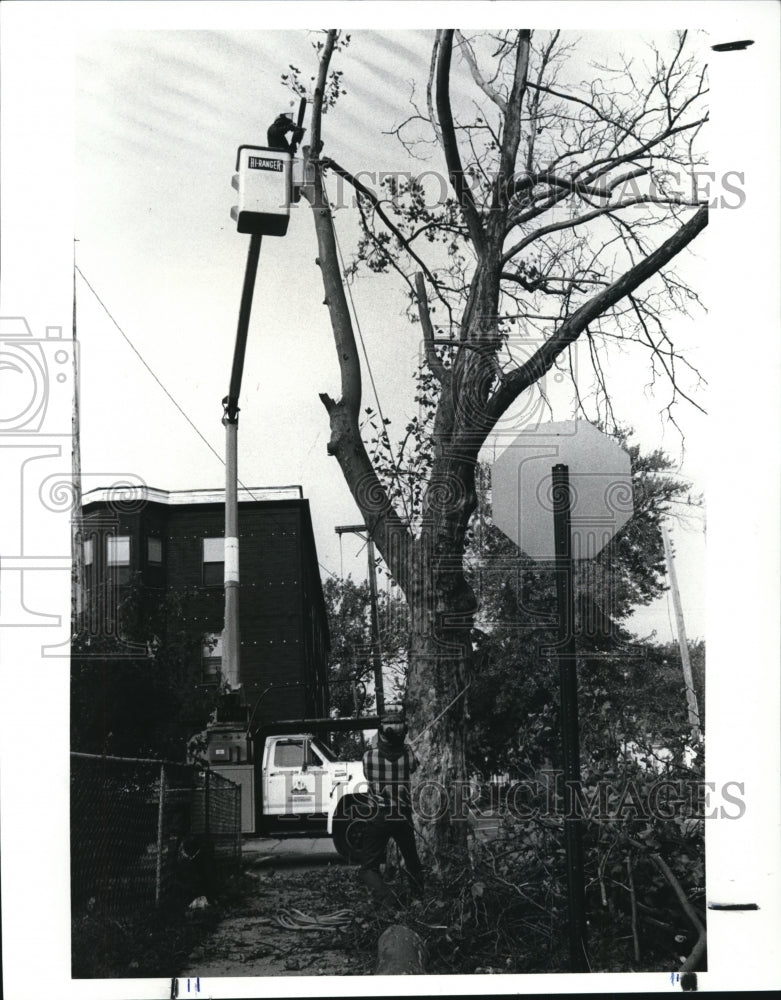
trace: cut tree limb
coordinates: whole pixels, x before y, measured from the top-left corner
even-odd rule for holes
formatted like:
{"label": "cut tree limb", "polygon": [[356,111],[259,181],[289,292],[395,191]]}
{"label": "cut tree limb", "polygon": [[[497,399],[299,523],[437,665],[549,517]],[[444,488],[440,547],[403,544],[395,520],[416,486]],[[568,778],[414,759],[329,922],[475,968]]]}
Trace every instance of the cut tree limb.
{"label": "cut tree limb", "polygon": [[307,181],[301,192],[311,205],[318,245],[318,257],[341,377],[341,397],[337,400],[322,392],[320,398],[329,415],[331,435],[327,451],[339,461],[342,472],[370,533],[394,578],[403,591],[408,584],[410,533],[394,509],[388,494],[371,462],[362,439],[359,426],[362,391],[360,360],[340,267],[331,209],[323,193],[323,163],[319,158],[321,119],[329,63],[336,38],[336,31],[329,31],[320,64],[313,105],[312,126],[313,145],[306,161]]}
{"label": "cut tree limb", "polygon": [[378,957],[376,975],[419,975],[426,974],[426,958],[425,945],[417,933],[403,925],[392,925],[383,932],[378,941]]}

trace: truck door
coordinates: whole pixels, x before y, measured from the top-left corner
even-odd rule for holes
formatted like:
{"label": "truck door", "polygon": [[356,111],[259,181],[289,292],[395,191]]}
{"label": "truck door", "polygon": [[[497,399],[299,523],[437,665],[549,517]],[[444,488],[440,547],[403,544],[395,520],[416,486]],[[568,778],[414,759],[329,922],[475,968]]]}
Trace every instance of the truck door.
{"label": "truck door", "polygon": [[305,737],[279,737],[270,749],[267,773],[267,790],[264,813],[271,816],[290,815],[310,815],[324,812],[323,800],[325,767],[323,761]]}

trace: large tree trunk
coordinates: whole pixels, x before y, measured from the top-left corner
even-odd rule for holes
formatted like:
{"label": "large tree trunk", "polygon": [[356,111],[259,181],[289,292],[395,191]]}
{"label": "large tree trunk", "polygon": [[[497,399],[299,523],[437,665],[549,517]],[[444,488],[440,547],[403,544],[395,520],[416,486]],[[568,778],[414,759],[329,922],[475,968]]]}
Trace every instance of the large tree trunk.
{"label": "large tree trunk", "polygon": [[467,785],[466,760],[467,729],[465,707],[471,673],[471,631],[475,599],[462,574],[463,542],[453,544],[433,537],[433,533],[424,531],[416,543],[407,597],[411,612],[411,628],[406,702],[410,733],[421,762],[413,797],[421,851],[425,861],[437,867],[451,859],[463,861],[467,829],[464,796]]}
{"label": "large tree trunk", "polygon": [[[414,747],[422,762],[414,791],[415,817],[423,860],[436,866],[451,858],[461,858],[466,846],[466,816],[459,816],[466,780],[466,731],[463,703],[470,665],[468,644],[465,637],[459,649],[442,650],[445,643],[415,626],[411,635],[409,676],[407,690],[407,713],[412,735],[425,731]],[[447,644],[455,646],[454,635],[449,635]],[[443,717],[425,729],[444,710]],[[448,703],[455,700],[453,706],[447,710]]]}

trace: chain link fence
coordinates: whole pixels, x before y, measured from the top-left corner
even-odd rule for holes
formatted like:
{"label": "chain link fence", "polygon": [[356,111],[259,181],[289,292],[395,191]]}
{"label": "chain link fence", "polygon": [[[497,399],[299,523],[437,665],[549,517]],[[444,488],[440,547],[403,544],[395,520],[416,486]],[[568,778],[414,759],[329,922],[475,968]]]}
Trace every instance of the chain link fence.
{"label": "chain link fence", "polygon": [[239,864],[241,855],[241,787],[212,771],[174,762],[71,753],[71,899],[73,912],[127,913],[132,909],[210,894],[228,866]]}

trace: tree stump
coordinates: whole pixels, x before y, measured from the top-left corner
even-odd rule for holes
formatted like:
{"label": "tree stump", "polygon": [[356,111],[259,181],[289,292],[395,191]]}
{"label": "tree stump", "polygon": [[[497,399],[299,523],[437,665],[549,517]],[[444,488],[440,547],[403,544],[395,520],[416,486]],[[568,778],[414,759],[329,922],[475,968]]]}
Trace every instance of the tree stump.
{"label": "tree stump", "polygon": [[378,941],[378,960],[375,975],[417,975],[426,974],[426,956],[424,943],[417,933],[404,925],[392,925],[383,932]]}

